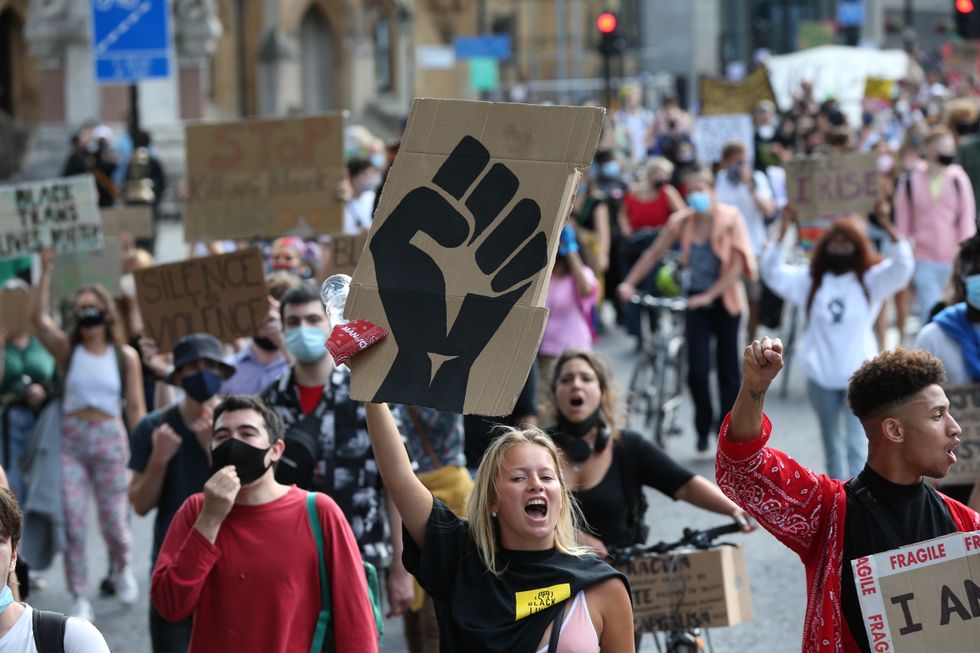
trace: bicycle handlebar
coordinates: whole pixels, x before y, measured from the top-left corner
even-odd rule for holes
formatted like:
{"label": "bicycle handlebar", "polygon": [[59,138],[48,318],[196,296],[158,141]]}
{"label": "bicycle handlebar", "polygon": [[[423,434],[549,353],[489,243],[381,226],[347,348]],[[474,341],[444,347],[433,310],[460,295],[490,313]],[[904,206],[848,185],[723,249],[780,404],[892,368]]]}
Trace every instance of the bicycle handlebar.
{"label": "bicycle handlebar", "polygon": [[644,545],[640,544],[622,548],[609,546],[608,551],[615,564],[624,564],[637,557],[648,555],[660,555],[683,548],[691,548],[697,550],[706,550],[711,548],[714,540],[724,535],[741,532],[744,524],[736,522],[703,530],[698,530],[687,528],[683,529],[683,536],[675,542],[660,542],[650,545]]}
{"label": "bicycle handlebar", "polygon": [[671,311],[680,312],[686,311],[688,306],[688,298],[674,298],[660,297],[648,294],[646,295],[635,295],[630,299],[631,303],[640,304],[645,307],[652,308],[663,308]]}

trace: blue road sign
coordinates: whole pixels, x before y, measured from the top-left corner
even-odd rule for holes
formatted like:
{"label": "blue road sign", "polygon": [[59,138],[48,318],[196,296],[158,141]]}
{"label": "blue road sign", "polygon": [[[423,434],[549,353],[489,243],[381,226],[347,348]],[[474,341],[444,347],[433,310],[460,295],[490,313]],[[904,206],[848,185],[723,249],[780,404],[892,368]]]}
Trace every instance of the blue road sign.
{"label": "blue road sign", "polygon": [[500,60],[511,58],[511,40],[509,36],[503,35],[495,35],[493,36],[458,37],[453,41],[456,59],[486,58]]}
{"label": "blue road sign", "polygon": [[863,0],[841,0],[837,7],[837,22],[842,27],[859,27],[863,25],[865,21],[865,10]]}
{"label": "blue road sign", "polygon": [[168,0],[90,0],[96,81],[100,83],[131,83],[143,80],[168,77],[170,73],[170,45]]}

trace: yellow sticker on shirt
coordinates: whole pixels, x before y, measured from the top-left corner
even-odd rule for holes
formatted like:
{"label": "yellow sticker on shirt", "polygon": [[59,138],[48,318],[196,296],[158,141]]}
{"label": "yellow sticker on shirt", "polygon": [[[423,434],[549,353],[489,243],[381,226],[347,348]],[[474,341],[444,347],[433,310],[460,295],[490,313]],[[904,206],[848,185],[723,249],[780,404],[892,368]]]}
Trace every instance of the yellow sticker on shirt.
{"label": "yellow sticker on shirt", "polygon": [[570,598],[570,584],[566,583],[543,588],[530,590],[515,593],[516,606],[515,611],[515,621],[519,620],[546,609]]}

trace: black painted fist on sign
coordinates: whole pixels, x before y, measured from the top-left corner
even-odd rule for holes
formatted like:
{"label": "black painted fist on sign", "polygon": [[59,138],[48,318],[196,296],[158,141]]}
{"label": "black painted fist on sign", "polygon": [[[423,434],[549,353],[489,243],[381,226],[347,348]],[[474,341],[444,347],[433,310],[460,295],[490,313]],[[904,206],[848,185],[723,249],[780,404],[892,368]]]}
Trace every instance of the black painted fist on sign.
{"label": "black painted fist on sign", "polygon": [[[396,401],[406,404],[432,406],[462,413],[471,367],[548,260],[547,236],[540,229],[541,213],[537,202],[527,198],[518,201],[504,217],[500,217],[517,193],[520,182],[509,168],[497,162],[480,178],[490,161],[490,153],[477,139],[464,136],[435,175],[432,187],[419,187],[408,192],[371,239],[370,247],[382,302],[399,353],[375,395],[375,401]],[[444,249],[465,255],[466,269],[444,269],[416,244],[425,235]],[[447,294],[447,282],[456,280],[475,276],[486,292],[466,292],[454,321],[446,319],[457,306]]]}

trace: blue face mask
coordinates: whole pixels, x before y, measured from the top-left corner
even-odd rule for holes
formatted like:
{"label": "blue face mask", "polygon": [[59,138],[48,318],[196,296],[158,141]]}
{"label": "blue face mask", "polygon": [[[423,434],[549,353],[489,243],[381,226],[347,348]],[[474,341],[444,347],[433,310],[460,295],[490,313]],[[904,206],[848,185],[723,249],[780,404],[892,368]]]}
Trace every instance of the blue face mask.
{"label": "blue face mask", "polygon": [[966,294],[966,300],[968,305],[976,310],[980,310],[980,274],[968,276],[964,279]]}
{"label": "blue face mask", "polygon": [[202,403],[210,399],[219,392],[224,378],[218,373],[209,369],[205,369],[182,379],[181,386],[189,397],[198,402]]}
{"label": "blue face mask", "polygon": [[10,587],[6,584],[0,592],[0,615],[12,604],[14,600]]}
{"label": "blue face mask", "polygon": [[711,197],[706,191],[697,191],[689,194],[687,198],[687,203],[696,213],[703,214],[707,213],[710,209],[711,205]]}
{"label": "blue face mask", "polygon": [[621,171],[621,167],[618,161],[613,160],[603,163],[600,168],[603,177],[611,179],[620,177]]}
{"label": "blue face mask", "polygon": [[287,348],[296,359],[303,363],[310,363],[318,361],[327,354],[326,343],[326,337],[321,329],[308,326],[301,326],[289,329],[285,333],[285,343]]}
{"label": "blue face mask", "polygon": [[377,152],[370,155],[370,162],[372,166],[380,170],[386,165],[387,161],[386,156],[381,153]]}

